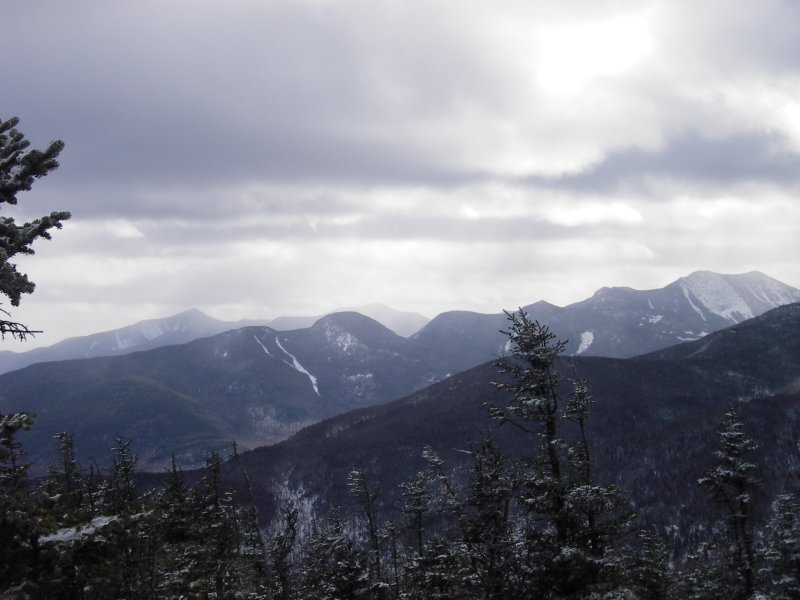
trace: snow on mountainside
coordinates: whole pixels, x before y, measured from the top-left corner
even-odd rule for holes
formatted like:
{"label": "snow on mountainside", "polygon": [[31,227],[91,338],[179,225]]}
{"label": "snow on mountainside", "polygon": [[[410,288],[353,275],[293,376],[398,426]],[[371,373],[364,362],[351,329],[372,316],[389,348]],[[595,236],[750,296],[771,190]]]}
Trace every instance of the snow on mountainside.
{"label": "snow on mountainside", "polygon": [[249,321],[229,322],[217,320],[196,309],[191,309],[166,318],[147,320],[115,330],[68,339],[50,346],[19,353],[13,352],[0,352],[0,374],[22,368],[35,363],[123,354],[151,349],[162,346],[185,343],[253,323]]}
{"label": "snow on mountainside", "polygon": [[[800,301],[800,291],[758,272],[731,275],[719,274],[707,271],[697,271],[660,289],[639,290],[623,287],[601,288],[591,298],[566,307],[546,321],[560,338],[569,340],[567,353],[589,354],[613,357],[624,357],[651,351],[681,342],[699,339],[714,331],[742,322],[779,306]],[[586,331],[593,331],[591,347],[587,346]]]}
{"label": "snow on mountainside", "polygon": [[687,300],[704,320],[709,312],[735,324],[782,305],[800,301],[800,291],[789,287],[759,272],[753,272],[737,275],[722,275],[706,271],[699,271],[680,279],[676,283],[682,290]]}
{"label": "snow on mountainside", "polygon": [[[699,270],[660,289],[642,291],[624,287],[604,287],[587,299],[562,308],[542,301],[525,307],[531,317],[549,326],[560,339],[568,340],[567,353],[621,357],[650,352],[676,343],[698,339],[712,332],[764,313],[778,306],[800,301],[800,291],[758,272],[730,275]],[[120,329],[67,340],[46,348],[39,348],[26,352],[0,352],[0,374],[40,362],[117,355],[190,341],[248,325],[265,325],[263,321],[232,322],[218,321],[197,310],[190,310],[170,317],[145,321]],[[410,337],[438,355],[437,364],[450,373],[479,364],[503,354],[505,341],[499,331],[507,326],[503,313],[489,315],[464,311],[451,311],[439,315]],[[368,339],[347,329],[351,325],[363,328],[363,323],[340,323],[349,312],[321,317],[289,317],[273,320],[269,326],[276,331],[308,329],[316,322],[327,341],[346,352],[362,356],[373,351]],[[368,305],[357,311],[403,337],[428,320],[420,315],[399,311],[380,305]],[[380,337],[386,333],[371,332],[368,337]]]}
{"label": "snow on mountainside", "polygon": [[[142,321],[119,329],[68,339],[50,346],[21,352],[0,351],[0,374],[41,362],[119,355],[169,345],[187,343],[196,339],[247,326],[260,326],[269,324],[272,329],[284,331],[308,328],[324,317],[280,317],[271,321],[254,319],[237,321],[221,321],[208,316],[195,308],[169,317]],[[427,323],[428,319],[419,314],[394,310],[383,305],[373,304],[362,308],[359,313],[370,317],[401,336],[409,335]]]}
{"label": "snow on mountainside", "polygon": [[[800,301],[800,291],[758,272],[730,275],[698,271],[659,289],[637,290],[626,287],[603,287],[587,299],[561,308],[541,302],[524,307],[529,316],[548,326],[558,338],[567,341],[566,353],[576,355],[590,355],[623,358],[654,351],[682,342],[699,339],[711,333],[759,315],[776,307]],[[445,351],[449,348],[457,348],[459,355],[454,357],[453,368],[463,367],[463,360],[468,357],[474,366],[503,353],[504,337],[498,332],[507,326],[505,315],[458,312],[453,311],[438,316],[412,338]]]}
{"label": "snow on mountainside", "polygon": [[185,465],[201,465],[206,450],[227,448],[233,438],[244,448],[275,442],[320,419],[349,410],[396,399],[444,378],[446,374],[420,347],[359,313],[341,313],[325,317],[311,328],[280,332],[265,326],[243,327],[183,344],[112,356],[43,363],[0,375],[0,413],[28,410],[38,414],[37,424],[25,444],[41,470],[46,468],[53,437],[59,431],[70,430],[81,440],[84,457],[105,457],[109,432],[136,440],[140,463],[156,470],[168,464],[173,450]]}
{"label": "snow on mountainside", "polygon": [[323,331],[328,341],[333,345],[341,349],[344,353],[348,354],[364,346],[352,333],[333,323],[327,322],[323,324]]}

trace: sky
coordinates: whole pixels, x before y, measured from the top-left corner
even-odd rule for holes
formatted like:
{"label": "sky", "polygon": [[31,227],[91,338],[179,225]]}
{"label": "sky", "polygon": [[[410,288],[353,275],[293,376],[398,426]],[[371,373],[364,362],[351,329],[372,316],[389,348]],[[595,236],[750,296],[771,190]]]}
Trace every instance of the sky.
{"label": "sky", "polygon": [[19,220],[70,209],[72,220],[16,263],[38,286],[11,315],[43,333],[24,346],[7,339],[2,348],[19,351],[196,307],[223,320],[314,314],[376,302],[429,316],[455,309],[494,313],[543,300],[562,306],[588,297],[602,285],[655,289],[700,269],[732,274],[756,270],[800,288],[800,4],[794,1],[696,0],[453,1],[371,0],[226,1],[194,0],[41,1],[6,3],[0,9],[0,119],[19,116],[19,129],[39,149],[55,138],[66,142],[59,167],[2,212]]}

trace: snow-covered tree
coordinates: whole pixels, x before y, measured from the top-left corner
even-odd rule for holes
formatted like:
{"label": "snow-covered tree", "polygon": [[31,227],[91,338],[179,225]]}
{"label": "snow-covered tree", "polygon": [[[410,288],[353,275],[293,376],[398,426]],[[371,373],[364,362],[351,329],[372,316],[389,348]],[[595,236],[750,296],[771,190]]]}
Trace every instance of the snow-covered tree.
{"label": "snow-covered tree", "polygon": [[378,486],[372,484],[366,472],[360,469],[353,469],[348,476],[348,488],[351,495],[359,505],[366,521],[369,541],[369,554],[370,580],[372,585],[379,585],[381,578],[381,548],[376,505],[376,501],[379,491]]}
{"label": "snow-covered tree", "polygon": [[423,551],[425,529],[424,524],[424,517],[430,510],[430,501],[429,480],[426,472],[418,472],[414,480],[400,484],[400,490],[403,500],[401,510],[408,520],[407,525],[411,532],[414,546],[420,556]]}
{"label": "snow-covered tree", "polygon": [[0,590],[22,583],[34,567],[38,553],[38,537],[44,530],[38,505],[30,489],[27,474],[29,465],[25,457],[21,444],[16,438],[18,432],[29,429],[33,423],[33,418],[27,413],[0,414]]}
{"label": "snow-covered tree", "polygon": [[[45,176],[59,166],[57,158],[64,146],[63,141],[53,141],[43,150],[29,150],[30,143],[16,128],[19,118],[13,117],[5,121],[0,120],[0,203],[17,204],[19,192],[30,190],[35,180]],[[13,218],[0,216],[0,293],[8,298],[12,306],[19,306],[22,294],[31,294],[36,286],[25,274],[18,271],[16,265],[10,262],[16,254],[33,254],[32,243],[38,238],[50,239],[50,229],[62,227],[62,222],[70,218],[70,212],[51,212],[51,214],[20,225]],[[33,332],[26,325],[6,319],[0,319],[0,336],[10,335],[18,339],[24,339]]]}
{"label": "snow-covered tree", "polygon": [[774,504],[773,514],[765,529],[765,534],[758,549],[763,562],[762,567],[759,572],[759,588],[769,592],[774,600],[788,600],[792,598],[800,598],[800,502],[791,494],[779,494]]}
{"label": "snow-covered tree", "polygon": [[459,508],[459,523],[470,564],[474,573],[477,586],[488,598],[513,598],[515,565],[514,540],[512,534],[512,505],[518,481],[509,459],[499,448],[492,438],[485,436],[479,445],[473,445],[471,449],[472,462],[466,495]]}
{"label": "snow-covered tree", "polygon": [[755,588],[756,561],[753,534],[754,493],[758,482],[755,474],[756,466],[751,462],[750,455],[757,445],[743,433],[743,425],[735,411],[731,409],[726,413],[720,437],[721,449],[715,452],[718,462],[698,482],[710,495],[723,512],[726,532],[727,562],[732,580],[729,593],[733,597],[750,598]]}
{"label": "snow-covered tree", "polygon": [[[531,450],[516,467],[520,477],[520,505],[527,514],[526,550],[529,574],[535,589],[569,596],[614,590],[621,580],[621,562],[616,552],[620,540],[630,527],[632,512],[628,502],[618,488],[612,485],[600,486],[593,480],[590,447],[586,427],[592,401],[587,382],[575,376],[572,395],[565,401],[560,392],[562,377],[556,366],[556,360],[566,346],[545,326],[530,318],[521,310],[517,313],[506,313],[511,326],[504,333],[508,336],[510,357],[499,361],[500,373],[506,376],[494,386],[511,394],[511,403],[504,407],[490,407],[490,415],[499,423],[512,425],[529,435],[532,440]],[[559,432],[564,420],[574,423],[577,433],[568,438]]]}
{"label": "snow-covered tree", "polygon": [[306,542],[304,549],[304,557],[298,589],[298,597],[307,600],[325,600],[337,598],[368,598],[370,593],[370,585],[369,568],[364,558],[355,548],[353,542],[347,535],[344,521],[338,508],[334,508],[329,514],[326,520],[321,522]]}

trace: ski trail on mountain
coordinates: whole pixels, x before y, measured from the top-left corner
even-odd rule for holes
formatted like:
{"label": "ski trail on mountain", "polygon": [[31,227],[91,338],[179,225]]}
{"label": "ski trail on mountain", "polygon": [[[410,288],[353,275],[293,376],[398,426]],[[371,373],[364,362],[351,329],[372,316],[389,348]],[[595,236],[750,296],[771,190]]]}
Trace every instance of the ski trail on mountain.
{"label": "ski trail on mountain", "polygon": [[316,394],[321,397],[321,395],[319,391],[316,377],[311,374],[308,370],[304,368],[297,358],[285,349],[281,344],[278,337],[276,335],[276,343],[279,349],[292,359],[292,365],[295,370],[306,375],[309,379]]}

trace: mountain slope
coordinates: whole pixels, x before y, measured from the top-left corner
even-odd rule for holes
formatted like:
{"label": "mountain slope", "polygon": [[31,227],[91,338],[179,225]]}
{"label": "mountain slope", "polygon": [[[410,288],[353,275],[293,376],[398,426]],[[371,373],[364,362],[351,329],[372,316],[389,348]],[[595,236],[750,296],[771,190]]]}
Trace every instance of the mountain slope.
{"label": "mountain slope", "polygon": [[[757,272],[738,275],[722,275],[709,272],[697,272],[659,289],[643,291],[620,287],[599,289],[591,298],[560,308],[541,301],[524,308],[531,318],[546,324],[560,338],[568,341],[566,353],[573,355],[631,357],[699,338],[779,306],[800,301],[800,291]],[[499,330],[505,327],[504,314],[452,313],[441,314],[414,336],[416,340],[441,353],[451,348],[465,349],[464,360],[452,366],[465,368],[502,354],[505,340]]]}
{"label": "mountain slope", "polygon": [[[0,351],[0,374],[26,367],[35,363],[126,354],[137,351],[142,351],[168,345],[181,344],[200,338],[247,326],[269,325],[272,329],[284,331],[311,327],[322,316],[306,317],[281,317],[271,320],[257,320],[223,321],[212,318],[196,309],[191,309],[169,317],[142,321],[119,329],[66,339],[53,345],[20,352]],[[399,335],[406,337],[417,331],[430,320],[416,313],[398,311],[380,304],[373,304],[352,310],[374,319]]]}
{"label": "mountain slope", "polygon": [[123,355],[37,364],[0,376],[0,412],[36,411],[39,420],[26,445],[35,458],[46,456],[52,451],[52,436],[60,430],[87,431],[82,443],[85,455],[103,459],[109,438],[117,434],[134,439],[141,452],[143,467],[155,468],[165,463],[175,450],[188,465],[200,461],[206,449],[227,447],[234,437],[246,448],[283,439],[301,427],[337,413],[403,396],[442,377],[406,339],[358,313],[342,313],[322,318],[310,329],[282,332],[266,327],[247,327],[177,345]]}
{"label": "mountain slope", "polygon": [[[580,376],[589,379],[594,402],[589,424],[597,479],[622,485],[647,520],[670,531],[677,548],[701,515],[708,514],[707,499],[695,482],[713,461],[718,442],[717,432],[724,413],[734,405],[745,423],[745,431],[761,445],[756,454],[766,498],[784,488],[796,490],[800,484],[795,476],[800,460],[797,432],[800,428],[800,394],[794,391],[799,372],[800,352],[796,334],[800,329],[800,303],[772,310],[759,318],[707,336],[705,352],[698,353],[699,342],[683,344],[662,353],[629,359],[578,357],[560,361],[560,371],[571,378],[573,360]],[[281,443],[246,453],[242,458],[255,484],[258,501],[267,510],[274,506],[273,486],[303,490],[307,498],[317,497],[320,508],[337,503],[347,504],[346,476],[352,468],[364,468],[381,491],[380,510],[389,511],[398,504],[397,483],[411,480],[424,463],[421,450],[429,445],[445,459],[448,471],[465,462],[470,440],[477,440],[482,429],[492,431],[509,452],[527,452],[539,442],[511,427],[497,428],[488,418],[484,402],[502,406],[508,398],[489,383],[499,377],[495,366],[485,364],[442,381],[400,400],[339,415],[305,429]]]}
{"label": "mountain slope", "polygon": [[162,346],[186,343],[193,340],[243,326],[243,322],[229,322],[217,320],[195,309],[191,309],[166,318],[146,320],[119,329],[68,339],[50,346],[19,353],[7,351],[0,353],[0,373],[4,373],[36,363],[43,362],[117,355],[146,350]]}
{"label": "mountain slope", "polygon": [[[357,312],[380,323],[395,333],[403,337],[407,337],[418,331],[431,320],[417,313],[397,310],[382,304],[376,303],[358,307],[340,309],[328,314],[335,314],[341,312]],[[312,327],[311,326],[323,316],[283,316],[272,320],[267,323],[271,328],[282,331]]]}

